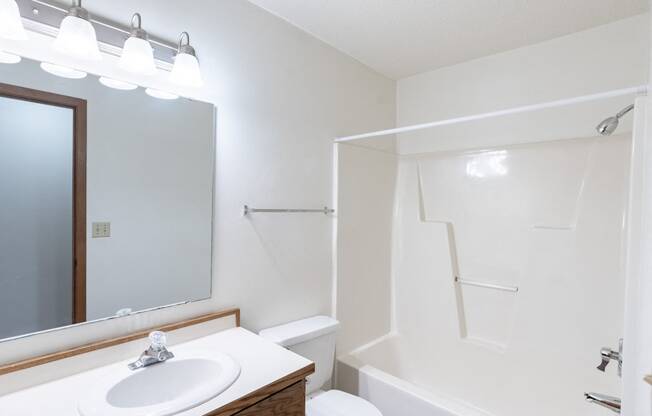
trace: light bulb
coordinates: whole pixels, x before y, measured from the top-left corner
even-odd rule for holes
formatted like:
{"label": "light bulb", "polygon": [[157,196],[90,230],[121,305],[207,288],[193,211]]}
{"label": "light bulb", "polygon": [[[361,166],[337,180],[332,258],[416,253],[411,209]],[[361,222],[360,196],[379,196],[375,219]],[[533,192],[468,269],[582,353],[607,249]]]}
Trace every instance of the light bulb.
{"label": "light bulb", "polygon": [[99,82],[105,86],[111,88],[124,91],[133,90],[138,88],[138,86],[127,82],[106,77],[100,77]]}
{"label": "light bulb", "polygon": [[172,71],[170,75],[170,80],[174,83],[182,86],[193,87],[199,87],[203,85],[200,67],[194,48],[190,44],[190,39],[187,32],[183,32],[180,37],[179,41],[178,50]]}
{"label": "light bulb", "polygon": [[147,95],[148,95],[155,98],[165,100],[174,100],[179,98],[179,96],[175,94],[164,91],[159,90],[150,88],[147,88],[146,91]]}
{"label": "light bulb", "polygon": [[50,63],[44,62],[39,65],[45,71],[56,76],[71,79],[82,79],[86,77],[88,73],[67,67]]}
{"label": "light bulb", "polygon": [[0,51],[0,63],[5,64],[15,64],[20,62],[22,58],[18,55],[13,54],[8,52]]}
{"label": "light bulb", "polygon": [[123,48],[119,63],[119,67],[129,72],[144,75],[151,76],[156,74],[156,65],[154,61],[154,56],[152,47],[148,40],[147,32],[141,28],[141,19],[140,14],[136,13],[132,17],[130,37],[126,41]]}
{"label": "light bulb", "polygon": [[22,22],[18,6],[15,0],[0,0],[0,38],[15,40],[24,40],[28,38]]}
{"label": "light bulb", "polygon": [[77,59],[97,61],[103,59],[99,50],[95,29],[89,21],[89,15],[85,8],[81,8],[81,1],[77,0],[67,15],[63,20],[60,27],[59,32],[54,42],[53,46],[56,51],[66,55]]}

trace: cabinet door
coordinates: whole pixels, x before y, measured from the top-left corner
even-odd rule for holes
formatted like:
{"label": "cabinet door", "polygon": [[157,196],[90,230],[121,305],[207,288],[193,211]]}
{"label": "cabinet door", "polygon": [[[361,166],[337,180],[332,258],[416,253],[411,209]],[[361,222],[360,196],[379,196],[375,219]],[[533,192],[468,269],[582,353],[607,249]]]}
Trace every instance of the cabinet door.
{"label": "cabinet door", "polygon": [[237,416],[305,416],[305,379],[287,388],[238,413]]}

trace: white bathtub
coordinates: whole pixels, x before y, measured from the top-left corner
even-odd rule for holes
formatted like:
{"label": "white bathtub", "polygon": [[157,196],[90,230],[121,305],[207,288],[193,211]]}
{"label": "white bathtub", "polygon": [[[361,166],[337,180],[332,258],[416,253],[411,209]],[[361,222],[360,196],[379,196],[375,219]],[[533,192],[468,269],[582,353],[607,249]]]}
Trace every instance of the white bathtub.
{"label": "white bathtub", "polygon": [[336,383],[338,389],[357,395],[371,402],[382,412],[383,416],[496,416],[462,401],[422,387],[405,379],[406,369],[396,353],[398,336],[386,336],[367,346],[361,348],[348,355],[337,357]]}

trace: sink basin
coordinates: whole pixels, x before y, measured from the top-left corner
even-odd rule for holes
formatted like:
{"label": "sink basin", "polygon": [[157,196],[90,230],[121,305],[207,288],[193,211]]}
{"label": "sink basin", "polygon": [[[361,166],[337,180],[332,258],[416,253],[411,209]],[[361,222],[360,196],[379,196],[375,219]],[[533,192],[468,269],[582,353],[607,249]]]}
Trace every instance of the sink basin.
{"label": "sink basin", "polygon": [[172,348],[175,358],[165,362],[133,371],[128,370],[124,364],[113,366],[108,372],[109,376],[93,387],[88,395],[81,400],[78,406],[80,416],[163,416],[172,415],[199,405],[217,396],[229,387],[240,375],[240,365],[227,355],[216,351],[192,349],[180,349],[176,351]]}

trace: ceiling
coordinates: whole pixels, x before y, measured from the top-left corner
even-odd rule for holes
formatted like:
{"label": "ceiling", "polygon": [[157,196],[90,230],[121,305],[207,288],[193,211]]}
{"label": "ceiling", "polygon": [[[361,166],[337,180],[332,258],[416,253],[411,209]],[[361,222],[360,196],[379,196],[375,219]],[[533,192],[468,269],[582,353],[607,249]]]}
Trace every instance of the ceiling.
{"label": "ceiling", "polygon": [[280,17],[392,79],[399,79],[438,68],[544,41],[618,20],[648,11],[648,0],[248,0],[260,7]]}

